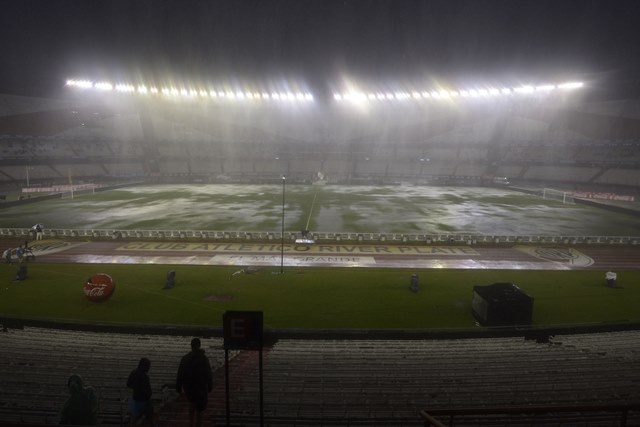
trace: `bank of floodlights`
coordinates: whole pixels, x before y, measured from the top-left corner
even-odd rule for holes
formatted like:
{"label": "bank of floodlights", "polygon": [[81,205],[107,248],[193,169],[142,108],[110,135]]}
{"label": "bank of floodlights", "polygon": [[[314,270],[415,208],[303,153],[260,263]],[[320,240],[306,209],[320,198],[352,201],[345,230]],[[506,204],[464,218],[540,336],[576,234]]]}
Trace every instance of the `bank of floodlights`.
{"label": "bank of floodlights", "polygon": [[[128,83],[113,83],[105,81],[77,80],[69,79],[66,83],[67,87],[105,92],[115,92],[121,94],[148,96],[154,96],[170,99],[198,99],[202,100],[259,101],[308,102],[314,101],[314,96],[310,92],[292,91],[274,91],[224,88],[220,87],[213,88],[166,85],[135,85]],[[583,87],[583,82],[567,82],[559,84],[525,85],[514,87],[492,87],[430,90],[418,89],[403,91],[365,91],[351,90],[346,92],[333,94],[333,100],[339,102],[355,102],[418,101],[432,100],[436,101],[458,99],[468,99],[499,98],[529,96],[538,96],[576,89]]]}
{"label": "bank of floodlights", "polygon": [[225,88],[180,87],[172,86],[134,85],[127,83],[113,83],[105,81],[76,80],[70,79],[66,81],[66,86],[74,88],[92,90],[99,92],[113,92],[123,94],[133,94],[143,96],[156,96],[169,99],[229,100],[234,101],[272,101],[295,102],[310,102],[315,100],[310,92],[292,91],[253,91],[246,89],[242,90]]}
{"label": "bank of floodlights", "polygon": [[372,91],[370,92],[354,90],[342,93],[333,93],[333,99],[338,102],[365,102],[388,101],[425,100],[449,100],[458,98],[471,99],[494,98],[529,95],[543,95],[555,92],[563,91],[581,88],[584,84],[581,82],[566,82],[559,84],[548,84],[536,86],[526,85],[515,87],[501,87],[475,88],[447,90],[442,89],[429,91],[423,90],[397,91],[393,92],[385,91]]}

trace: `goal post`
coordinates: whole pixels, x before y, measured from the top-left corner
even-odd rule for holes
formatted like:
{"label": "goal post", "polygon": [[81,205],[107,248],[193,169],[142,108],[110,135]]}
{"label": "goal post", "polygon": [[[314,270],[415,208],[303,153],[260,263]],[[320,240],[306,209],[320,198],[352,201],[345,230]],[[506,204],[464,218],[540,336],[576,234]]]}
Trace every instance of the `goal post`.
{"label": "goal post", "polygon": [[543,199],[550,200],[554,200],[562,202],[564,204],[574,204],[575,202],[573,197],[573,193],[553,189],[549,188],[543,188]]}

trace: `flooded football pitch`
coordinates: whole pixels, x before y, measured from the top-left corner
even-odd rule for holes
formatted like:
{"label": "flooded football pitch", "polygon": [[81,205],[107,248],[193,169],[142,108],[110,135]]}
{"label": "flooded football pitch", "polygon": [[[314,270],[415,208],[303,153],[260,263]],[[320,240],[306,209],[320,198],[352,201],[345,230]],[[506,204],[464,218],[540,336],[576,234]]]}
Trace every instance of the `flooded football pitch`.
{"label": "flooded football pitch", "polygon": [[636,216],[580,204],[568,204],[502,188],[475,187],[292,185],[278,185],[196,184],[138,186],[34,203],[0,210],[0,222],[5,227],[29,227],[36,223],[43,223],[48,228],[195,230],[264,231],[280,231],[284,214],[285,231],[309,230],[323,232],[372,232],[436,234],[455,233],[502,235],[640,236],[640,219]]}

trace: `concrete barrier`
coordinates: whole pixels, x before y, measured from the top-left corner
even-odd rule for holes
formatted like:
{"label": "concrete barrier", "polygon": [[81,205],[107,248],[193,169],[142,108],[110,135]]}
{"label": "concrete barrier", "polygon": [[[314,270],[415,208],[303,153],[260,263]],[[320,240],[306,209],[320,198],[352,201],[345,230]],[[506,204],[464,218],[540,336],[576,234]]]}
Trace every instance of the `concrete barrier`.
{"label": "concrete barrier", "polygon": [[[313,237],[316,242],[356,242],[362,244],[369,244],[383,242],[390,244],[489,244],[512,245],[522,244],[535,245],[545,244],[564,245],[640,245],[640,236],[565,236],[543,235],[501,235],[435,234],[362,233],[348,232],[339,233],[318,231],[313,233]],[[205,239],[235,241],[258,241],[281,240],[281,232],[239,231],[188,230],[125,230],[103,229],[44,229],[44,239],[93,239],[97,240],[106,239],[127,239],[154,240],[165,239],[198,240]],[[29,228],[1,228],[0,233],[0,238],[17,238],[29,240],[36,240]],[[297,232],[285,232],[283,236],[286,241],[295,240]]]}

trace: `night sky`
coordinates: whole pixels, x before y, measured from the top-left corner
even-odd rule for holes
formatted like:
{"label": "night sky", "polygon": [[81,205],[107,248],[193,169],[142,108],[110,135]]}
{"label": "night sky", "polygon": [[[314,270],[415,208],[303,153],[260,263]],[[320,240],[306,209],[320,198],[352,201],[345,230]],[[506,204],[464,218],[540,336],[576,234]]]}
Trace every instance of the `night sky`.
{"label": "night sky", "polygon": [[0,0],[0,93],[54,97],[62,91],[66,78],[131,79],[141,75],[161,79],[172,78],[208,82],[234,80],[238,82],[274,79],[296,79],[308,82],[315,91],[327,90],[331,83],[348,76],[365,81],[420,81],[434,79],[456,85],[513,81],[539,83],[576,78],[611,85],[625,81],[637,89],[640,78],[640,1],[634,0],[507,0],[427,1],[405,0],[239,0],[181,1],[151,0],[104,1]]}

